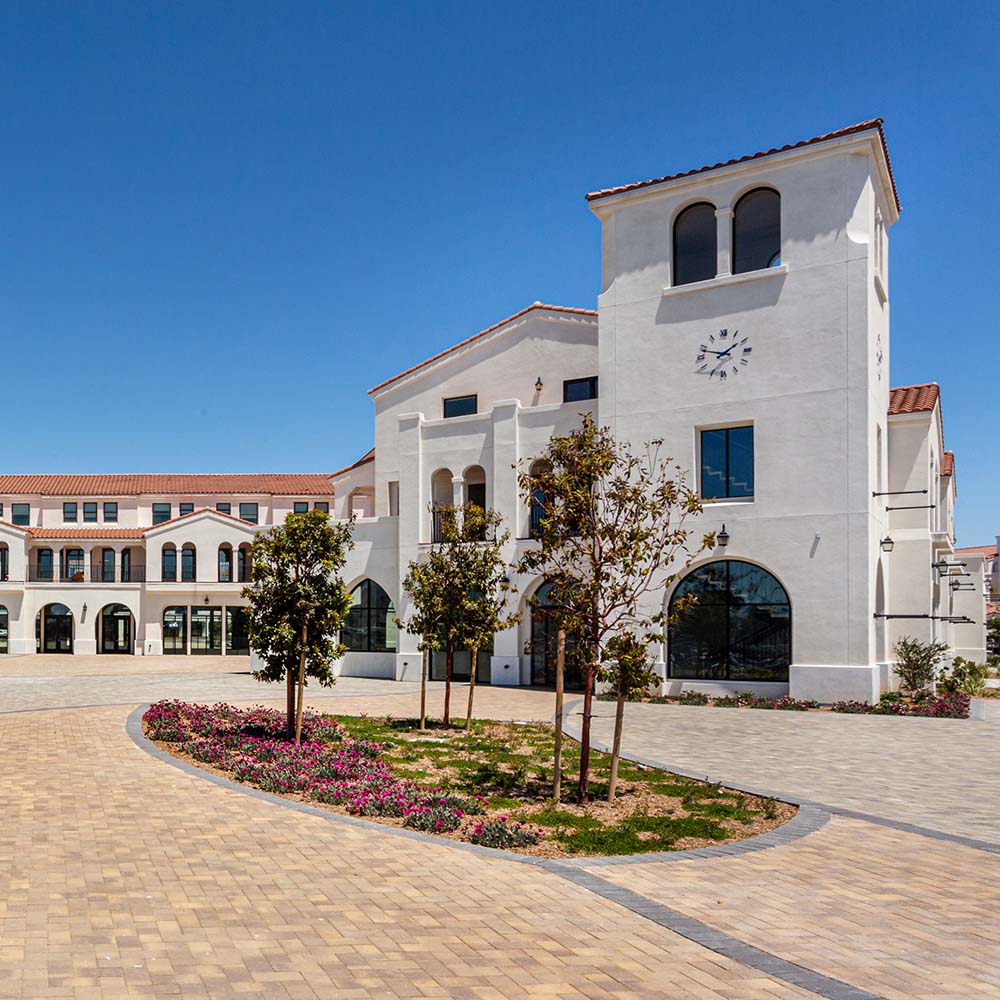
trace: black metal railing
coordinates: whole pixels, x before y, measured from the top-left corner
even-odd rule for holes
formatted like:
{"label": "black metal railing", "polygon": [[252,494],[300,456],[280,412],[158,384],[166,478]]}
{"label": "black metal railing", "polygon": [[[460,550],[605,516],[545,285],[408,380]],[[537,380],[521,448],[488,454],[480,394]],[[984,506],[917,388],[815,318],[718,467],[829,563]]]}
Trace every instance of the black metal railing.
{"label": "black metal railing", "polygon": [[437,509],[432,511],[432,542],[439,543],[444,540],[444,526],[449,523],[453,523],[455,515],[454,510],[447,508]]}
{"label": "black metal railing", "polygon": [[128,583],[145,582],[145,565],[139,564],[133,564],[126,566],[106,566],[102,564],[92,564],[90,574],[90,581],[96,583],[113,583],[117,582]]}

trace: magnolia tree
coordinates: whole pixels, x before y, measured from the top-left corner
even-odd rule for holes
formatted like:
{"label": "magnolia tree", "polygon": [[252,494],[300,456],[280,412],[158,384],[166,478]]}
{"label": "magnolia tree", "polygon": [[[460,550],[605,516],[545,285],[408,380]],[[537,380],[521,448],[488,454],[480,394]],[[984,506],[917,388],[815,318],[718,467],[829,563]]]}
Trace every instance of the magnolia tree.
{"label": "magnolia tree", "polygon": [[328,687],[335,681],[330,664],[347,650],[337,638],[351,604],[351,597],[339,575],[352,544],[353,521],[331,522],[325,512],[311,511],[288,516],[283,524],[258,535],[252,547],[252,585],[242,590],[249,603],[247,626],[250,646],[263,662],[263,667],[252,675],[260,682],[286,682],[288,736],[300,744],[304,690],[309,676]]}
{"label": "magnolia tree", "polygon": [[594,687],[608,641],[626,632],[650,642],[666,622],[662,593],[703,550],[714,547],[714,532],[697,537],[688,520],[702,511],[701,498],[686,485],[683,472],[661,455],[661,441],[648,442],[641,454],[633,454],[626,445],[616,442],[608,428],[599,428],[589,414],[583,414],[582,425],[566,436],[553,436],[545,454],[517,476],[527,504],[542,506],[536,533],[538,544],[525,550],[517,564],[518,573],[544,576],[551,584],[545,599],[573,644],[584,682],[579,787],[580,802],[589,802],[589,750]]}
{"label": "magnolia tree", "polygon": [[426,653],[431,650],[443,650],[445,654],[445,691],[443,725],[450,726],[450,702],[455,650],[467,649],[471,658],[471,676],[465,728],[471,725],[478,651],[488,646],[496,632],[510,627],[518,621],[519,614],[504,614],[511,585],[506,577],[507,565],[501,553],[510,536],[507,531],[500,532],[501,516],[472,503],[459,507],[436,508],[440,515],[441,541],[433,543],[424,558],[410,562],[403,586],[410,598],[412,612],[408,619],[399,621],[407,631],[421,636],[420,648],[425,653],[423,670],[426,674]]}

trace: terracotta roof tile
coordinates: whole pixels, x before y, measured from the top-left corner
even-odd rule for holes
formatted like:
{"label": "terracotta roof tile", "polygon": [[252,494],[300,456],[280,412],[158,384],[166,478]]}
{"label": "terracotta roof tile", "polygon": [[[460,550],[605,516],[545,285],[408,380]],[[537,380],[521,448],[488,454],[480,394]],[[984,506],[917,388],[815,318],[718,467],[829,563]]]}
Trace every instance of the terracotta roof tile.
{"label": "terracotta roof tile", "polygon": [[598,314],[596,310],[573,307],[563,307],[536,302],[531,305],[479,332],[388,379],[369,390],[369,394],[374,393],[422,368],[460,349],[534,310],[540,310],[596,317]]}
{"label": "terracotta roof tile", "polygon": [[231,520],[242,526],[257,527],[253,523],[224,512],[218,511],[213,508],[201,507],[187,513],[172,518],[154,525],[147,526],[141,529],[142,534],[155,529],[159,529],[194,517],[207,512],[213,514],[218,517]]}
{"label": "terracotta roof tile", "polygon": [[941,464],[941,475],[945,477],[954,475],[954,453],[951,451],[944,451]]}
{"label": "terracotta roof tile", "polygon": [[927,383],[923,384],[898,387],[890,389],[889,414],[906,414],[919,412],[932,411],[937,403],[940,395],[938,383]]}
{"label": "terracotta roof tile", "polygon": [[330,478],[332,479],[374,461],[375,457],[375,448],[373,447],[360,458],[354,462],[330,474]]}
{"label": "terracotta roof tile", "polygon": [[36,527],[27,529],[32,537],[38,539],[139,539],[143,537],[144,529],[140,528],[105,528],[100,526],[91,528],[46,528]]}
{"label": "terracotta roof tile", "polygon": [[884,134],[882,118],[874,118],[842,129],[790,144],[701,167],[657,178],[603,189],[588,193],[585,198],[590,201],[675,180],[758,159],[772,155],[848,136],[873,129],[877,129],[887,166],[897,211],[902,210],[897,190]]}
{"label": "terracotta roof tile", "polygon": [[83,474],[77,475],[44,474],[40,475],[0,475],[0,496],[24,495],[113,497],[143,495],[249,494],[272,495],[332,495],[334,491],[327,475],[319,474]]}
{"label": "terracotta roof tile", "polygon": [[997,546],[995,543],[991,545],[977,546],[954,549],[955,555],[966,554],[981,554],[987,557],[995,557],[997,554]]}

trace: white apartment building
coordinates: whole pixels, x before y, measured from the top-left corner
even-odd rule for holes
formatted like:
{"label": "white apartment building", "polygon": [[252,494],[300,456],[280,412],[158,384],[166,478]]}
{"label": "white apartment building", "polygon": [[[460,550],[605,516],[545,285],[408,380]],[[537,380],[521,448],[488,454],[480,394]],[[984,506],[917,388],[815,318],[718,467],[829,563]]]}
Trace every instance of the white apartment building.
{"label": "white apartment building", "polygon": [[[22,518],[30,481],[89,477],[0,477],[0,543],[9,547],[9,650],[47,649],[53,601],[73,615],[73,650],[104,649],[105,606],[121,603],[132,617],[137,652],[217,652],[240,648],[238,586],[215,577],[250,539],[293,509],[331,502],[334,517],[358,517],[346,577],[355,601],[342,637],[350,649],[337,668],[342,675],[411,679],[419,677],[418,640],[393,624],[410,613],[401,581],[435,537],[435,505],[473,501],[497,509],[512,534],[506,554],[512,562],[531,540],[534,512],[518,491],[515,468],[530,468],[554,433],[568,433],[586,411],[635,446],[657,437],[707,501],[695,529],[724,531],[728,543],[701,557],[661,600],[695,592],[699,604],[651,650],[667,693],[689,688],[873,700],[892,683],[891,646],[901,634],[940,639],[966,657],[983,659],[985,644],[982,566],[954,555],[955,457],[945,450],[939,386],[889,387],[889,231],[900,209],[880,119],[801,142],[663,178],[592,192],[587,202],[601,224],[602,276],[596,310],[534,304],[374,387],[374,447],[357,462],[327,477],[179,477],[178,489],[122,487],[134,510],[128,537],[66,534],[102,528],[65,521],[63,484],[35,490],[30,525]],[[553,676],[553,628],[544,610],[544,579],[512,578],[523,620],[479,655],[477,680],[506,685],[550,684]],[[92,579],[134,545],[148,570],[145,581]],[[164,549],[199,548],[193,580],[163,580]],[[240,491],[228,480],[239,481],[261,513],[255,526],[233,505]],[[154,526],[153,505],[182,494],[190,511],[172,507],[170,519]],[[78,502],[99,503],[95,486],[79,485]],[[185,610],[185,639],[177,640],[174,608]],[[39,564],[59,570],[60,581],[37,579]],[[468,654],[456,663],[456,677],[469,674]],[[199,492],[192,487],[199,478],[221,481]]]}
{"label": "white apartment building", "polygon": [[257,530],[282,522],[288,513],[314,508],[329,510],[334,490],[327,475],[0,475],[0,653],[100,653],[249,655],[241,591],[249,581],[250,549]]}

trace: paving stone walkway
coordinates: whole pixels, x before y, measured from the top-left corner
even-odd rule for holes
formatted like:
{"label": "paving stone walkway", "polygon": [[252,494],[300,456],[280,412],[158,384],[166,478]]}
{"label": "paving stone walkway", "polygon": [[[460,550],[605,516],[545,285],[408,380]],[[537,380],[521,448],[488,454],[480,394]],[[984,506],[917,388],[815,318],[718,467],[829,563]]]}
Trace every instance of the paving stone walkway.
{"label": "paving stone walkway", "polygon": [[[124,730],[131,708],[161,683],[172,697],[282,702],[247,678],[218,671],[219,664],[142,674],[135,659],[108,673],[59,674],[44,657],[0,668],[0,805],[0,998],[234,998],[670,998],[708,1000],[783,998],[966,1000],[1000,997],[1000,855],[840,815],[792,843],[735,856],[578,867],[567,873],[310,815],[184,771],[143,751]],[[713,762],[728,742],[735,778],[754,774],[746,757],[768,759],[773,741],[793,737],[756,719],[759,713],[684,708],[656,716],[636,711],[628,721],[631,744],[649,756],[669,756],[678,727],[695,726],[690,763]],[[413,712],[419,693],[398,683],[345,679],[329,692],[310,692],[309,702],[340,712]],[[478,716],[546,719],[552,711],[551,693],[483,687],[476,692]],[[814,733],[792,747],[815,761],[787,760],[798,794],[849,801],[849,783],[818,784],[829,745]],[[983,835],[1000,802],[960,809],[963,797],[952,792],[960,814],[946,824],[962,835]],[[887,761],[900,731],[871,728],[841,733]],[[921,731],[925,764],[964,738],[961,730],[934,725]],[[948,790],[925,779],[910,784],[913,812]],[[60,696],[73,704],[81,689],[114,705],[56,710]],[[864,805],[907,803],[906,786],[883,799],[871,792]],[[782,771],[754,763],[757,784]],[[968,744],[995,758],[996,742]],[[994,722],[972,724],[996,735]],[[715,715],[731,720],[718,730]],[[442,692],[429,694],[436,710]]]}

